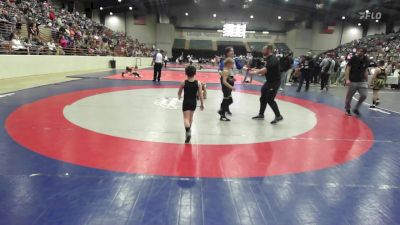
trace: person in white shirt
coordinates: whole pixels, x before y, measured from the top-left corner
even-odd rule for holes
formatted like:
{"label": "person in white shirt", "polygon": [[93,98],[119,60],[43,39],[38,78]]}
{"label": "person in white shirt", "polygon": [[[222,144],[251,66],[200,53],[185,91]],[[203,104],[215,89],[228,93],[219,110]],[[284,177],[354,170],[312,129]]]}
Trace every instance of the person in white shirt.
{"label": "person in white shirt", "polygon": [[344,84],[344,80],[345,72],[347,65],[348,62],[347,61],[344,57],[342,60],[344,60],[340,63],[340,67],[339,70],[340,70],[338,79],[336,81],[336,85],[343,84]]}
{"label": "person in white shirt", "polygon": [[53,39],[52,41],[51,39],[51,41],[47,43],[47,45],[49,52],[55,52],[56,50],[56,46]]}
{"label": "person in white shirt", "polygon": [[13,51],[24,50],[26,49],[25,45],[23,44],[17,35],[13,34],[11,38],[11,46]]}
{"label": "person in white shirt", "polygon": [[153,82],[154,82],[157,80],[159,83],[161,78],[161,73],[163,65],[163,56],[159,49],[157,49],[154,62],[154,71]]}
{"label": "person in white shirt", "polygon": [[165,55],[164,58],[165,69],[167,66],[167,64],[169,60],[167,55]]}

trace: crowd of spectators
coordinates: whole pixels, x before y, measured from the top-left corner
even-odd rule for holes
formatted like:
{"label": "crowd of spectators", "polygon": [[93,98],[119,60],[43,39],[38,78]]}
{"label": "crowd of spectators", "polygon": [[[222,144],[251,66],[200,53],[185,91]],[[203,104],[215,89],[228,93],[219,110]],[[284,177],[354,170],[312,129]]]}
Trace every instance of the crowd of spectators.
{"label": "crowd of spectators", "polygon": [[383,60],[385,64],[386,73],[388,76],[399,77],[400,67],[400,31],[387,34],[382,34],[370,35],[346,44],[341,45],[334,49],[326,52],[318,58],[323,58],[327,54],[332,54],[335,56],[334,60],[336,61],[337,69],[337,73],[334,77],[337,83],[343,83],[343,78],[345,69],[348,61],[355,53],[357,49],[362,48],[367,50],[367,53],[370,60],[370,67],[372,68],[376,67],[376,62]]}
{"label": "crowd of spectators", "polygon": [[318,85],[321,81],[321,64],[322,60],[328,58],[334,61],[331,64],[335,66],[329,71],[330,75],[328,84],[337,85],[345,85],[345,71],[348,63],[358,49],[362,48],[367,50],[367,57],[369,57],[370,67],[369,72],[371,78],[375,67],[377,67],[377,62],[383,60],[385,63],[385,68],[387,76],[397,79],[391,79],[391,83],[387,83],[389,86],[397,88],[399,87],[400,75],[400,32],[397,33],[373,35],[364,37],[360,39],[341,45],[334,49],[329,50],[319,55],[315,55],[311,52],[294,59],[293,68],[290,81],[296,81],[304,71],[306,74],[306,81],[315,85]]}
{"label": "crowd of spectators", "polygon": [[[58,9],[47,0],[0,0],[0,42],[6,53],[25,52],[28,54],[55,54],[62,55],[66,54],[81,55],[102,55],[125,56],[150,56],[152,51],[147,47],[123,33],[115,32],[101,24],[96,22],[77,12],[71,13],[64,9]],[[52,34],[46,37],[42,32],[43,29],[47,29]],[[25,37],[21,36],[25,33]],[[21,30],[26,28],[26,31]]]}
{"label": "crowd of spectators", "polygon": [[370,35],[343,45],[339,46],[332,51],[338,56],[346,56],[346,57],[350,54],[354,53],[354,50],[358,48],[365,48],[373,61],[382,60],[388,62],[399,61],[400,49],[400,32],[395,33]]}

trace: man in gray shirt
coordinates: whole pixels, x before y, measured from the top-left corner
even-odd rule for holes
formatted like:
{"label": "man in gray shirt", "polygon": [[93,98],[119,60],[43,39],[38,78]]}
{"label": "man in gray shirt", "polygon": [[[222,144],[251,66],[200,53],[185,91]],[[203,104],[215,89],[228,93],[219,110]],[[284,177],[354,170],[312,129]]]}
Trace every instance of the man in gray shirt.
{"label": "man in gray shirt", "polygon": [[323,91],[326,87],[326,91],[328,91],[329,87],[329,79],[330,75],[334,72],[335,65],[335,61],[333,60],[331,52],[330,54],[329,52],[320,64],[321,70],[321,91]]}

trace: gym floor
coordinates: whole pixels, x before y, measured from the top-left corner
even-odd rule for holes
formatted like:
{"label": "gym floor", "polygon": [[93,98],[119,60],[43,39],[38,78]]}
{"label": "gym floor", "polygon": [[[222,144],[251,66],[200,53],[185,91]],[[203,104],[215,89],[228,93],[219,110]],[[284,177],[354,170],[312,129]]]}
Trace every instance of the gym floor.
{"label": "gym floor", "polygon": [[[256,224],[289,225],[333,224],[338,225],[400,224],[399,206],[400,198],[400,117],[399,91],[383,90],[381,108],[370,110],[367,104],[363,105],[361,118],[345,116],[343,109],[345,88],[334,87],[327,93],[321,93],[315,86],[308,92],[295,93],[296,88],[287,86],[277,99],[285,121],[275,126],[268,124],[274,115],[268,107],[265,121],[254,121],[250,118],[258,113],[259,91],[263,80],[259,79],[253,84],[242,84],[239,75],[233,99],[231,122],[220,122],[217,112],[222,98],[218,74],[210,67],[198,72],[197,78],[209,85],[205,111],[197,110],[195,114],[192,143],[185,145],[181,103],[177,98],[178,85],[184,78],[182,66],[170,65],[163,73],[162,83],[151,83],[152,70],[142,69],[143,79],[123,78],[115,71],[90,73],[49,81],[34,81],[30,89],[26,84],[13,90],[10,79],[0,96],[0,225],[50,224],[108,225],[131,224],[167,225],[171,224],[238,225]],[[25,83],[35,79],[27,77]]]}

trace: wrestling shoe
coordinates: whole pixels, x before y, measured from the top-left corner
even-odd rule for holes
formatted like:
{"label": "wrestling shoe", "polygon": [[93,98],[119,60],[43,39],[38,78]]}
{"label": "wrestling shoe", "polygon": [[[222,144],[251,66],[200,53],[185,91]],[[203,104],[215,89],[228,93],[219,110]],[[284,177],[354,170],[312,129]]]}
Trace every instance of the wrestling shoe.
{"label": "wrestling shoe", "polygon": [[265,118],[264,115],[258,115],[254,117],[251,118],[254,120],[263,120]]}
{"label": "wrestling shoe", "polygon": [[361,115],[358,109],[354,109],[353,112],[356,116],[360,117]]}
{"label": "wrestling shoe", "polygon": [[272,122],[271,120],[271,124],[276,124],[284,119],[283,118],[282,116],[277,116],[279,117],[275,117],[275,118]]}
{"label": "wrestling shoe", "polygon": [[186,143],[190,143],[191,137],[191,131],[187,131],[186,134],[185,144]]}

